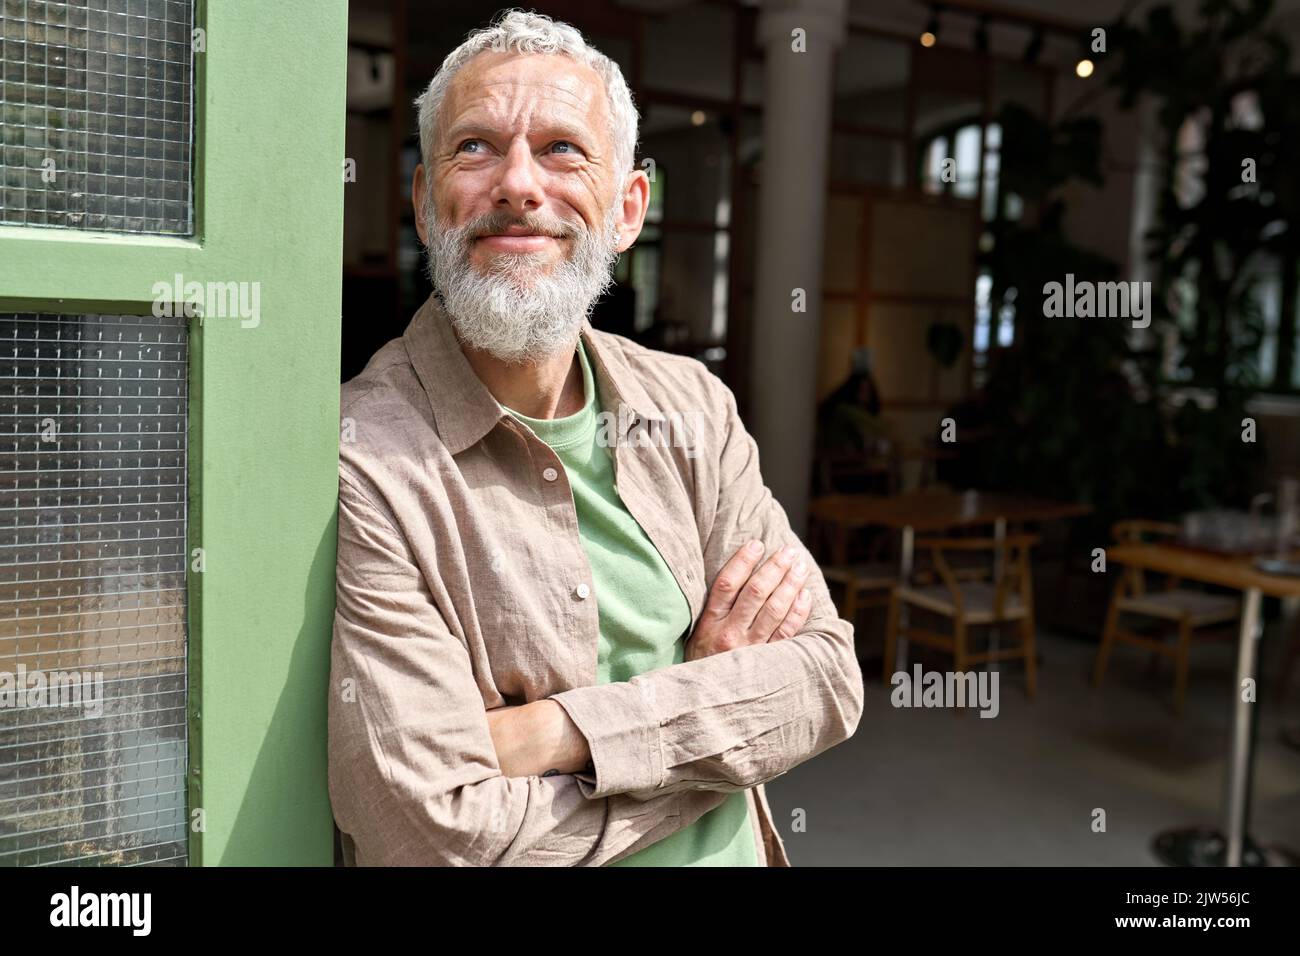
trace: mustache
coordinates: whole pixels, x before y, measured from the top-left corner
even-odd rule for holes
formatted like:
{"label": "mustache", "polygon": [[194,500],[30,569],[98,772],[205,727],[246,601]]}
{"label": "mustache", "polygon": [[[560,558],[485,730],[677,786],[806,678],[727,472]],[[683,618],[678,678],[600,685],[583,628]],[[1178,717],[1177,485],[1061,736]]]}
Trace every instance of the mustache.
{"label": "mustache", "polygon": [[519,215],[500,211],[493,211],[469,221],[452,231],[471,241],[485,236],[502,234],[513,227],[532,233],[563,239],[581,237],[587,233],[585,228],[555,216],[534,214]]}

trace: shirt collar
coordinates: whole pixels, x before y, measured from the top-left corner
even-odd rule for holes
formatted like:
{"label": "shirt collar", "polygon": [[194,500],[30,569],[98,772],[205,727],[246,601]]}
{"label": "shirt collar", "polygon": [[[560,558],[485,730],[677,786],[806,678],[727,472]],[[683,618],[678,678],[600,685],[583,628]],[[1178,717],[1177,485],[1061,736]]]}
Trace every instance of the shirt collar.
{"label": "shirt collar", "polygon": [[[461,349],[449,319],[436,295],[431,295],[408,324],[403,337],[408,358],[430,400],[437,430],[447,450],[454,456],[482,439],[507,413],[475,373]],[[647,395],[618,345],[595,337],[589,319],[583,319],[580,334],[590,360],[602,408],[617,413],[621,438],[641,419],[664,421],[665,415],[656,403]]]}

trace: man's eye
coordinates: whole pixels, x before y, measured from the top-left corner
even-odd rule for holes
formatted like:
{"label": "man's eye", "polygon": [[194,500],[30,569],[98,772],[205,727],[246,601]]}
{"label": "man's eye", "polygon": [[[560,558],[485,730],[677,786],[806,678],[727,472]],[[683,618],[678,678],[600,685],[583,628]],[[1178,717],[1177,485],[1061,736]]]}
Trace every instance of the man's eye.
{"label": "man's eye", "polygon": [[460,144],[459,151],[464,152],[481,152],[484,144],[481,140],[475,139],[469,139]]}
{"label": "man's eye", "polygon": [[574,144],[568,141],[558,141],[552,145],[552,150],[567,154],[576,154],[580,153],[579,148]]}

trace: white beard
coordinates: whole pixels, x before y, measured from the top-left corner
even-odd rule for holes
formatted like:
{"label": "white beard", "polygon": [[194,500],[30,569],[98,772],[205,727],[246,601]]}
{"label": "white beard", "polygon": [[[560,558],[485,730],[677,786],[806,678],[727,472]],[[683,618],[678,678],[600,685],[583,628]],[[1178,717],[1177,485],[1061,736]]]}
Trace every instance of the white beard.
{"label": "white beard", "polygon": [[[427,207],[428,275],[463,346],[480,349],[507,363],[532,363],[574,347],[581,327],[599,296],[612,284],[612,267],[617,258],[616,206],[612,206],[599,233],[550,216],[517,216],[489,214],[458,227],[446,228],[439,222],[431,200]],[[510,223],[523,223],[542,232],[572,237],[572,254],[544,272],[542,253],[495,254],[486,273],[478,271],[469,258],[475,236],[503,228]]]}

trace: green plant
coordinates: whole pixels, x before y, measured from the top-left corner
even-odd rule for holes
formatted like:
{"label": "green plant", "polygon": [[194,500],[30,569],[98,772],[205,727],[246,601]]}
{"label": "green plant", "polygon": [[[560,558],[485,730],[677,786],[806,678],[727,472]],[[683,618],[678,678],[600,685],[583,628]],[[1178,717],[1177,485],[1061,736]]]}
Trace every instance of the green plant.
{"label": "green plant", "polygon": [[[1247,375],[1226,375],[1212,406],[1170,402],[1171,383],[1163,381],[1157,337],[1135,348],[1127,321],[1114,318],[1047,318],[1042,307],[1045,286],[1073,274],[1075,281],[1107,282],[1120,278],[1116,264],[1074,243],[1066,232],[1062,187],[1075,180],[1101,185],[1102,125],[1093,117],[1073,117],[1051,126],[1020,107],[1010,106],[1001,111],[1003,179],[1037,214],[1018,221],[996,220],[988,225],[992,242],[980,262],[991,278],[991,303],[1015,309],[1016,342],[1013,348],[991,350],[984,389],[953,412],[965,434],[980,439],[961,446],[962,456],[943,476],[957,484],[998,488],[1080,501],[1094,506],[1094,533],[1123,516],[1167,518],[1187,510],[1245,497],[1259,446],[1242,446],[1241,454],[1223,455],[1224,442],[1237,439],[1251,383]],[[1234,339],[1241,354],[1224,369],[1243,369],[1253,340],[1247,334]],[[1241,292],[1220,305],[1233,319],[1248,315]],[[1162,253],[1158,238],[1170,228],[1163,220],[1153,233],[1153,252]],[[1152,313],[1166,324],[1173,319],[1158,301]]]}
{"label": "green plant", "polygon": [[[1118,61],[1110,82],[1120,93],[1121,105],[1132,108],[1143,93],[1156,97],[1164,166],[1156,226],[1146,236],[1154,277],[1158,317],[1178,329],[1183,379],[1217,390],[1226,404],[1237,404],[1261,383],[1256,358],[1264,329],[1254,283],[1263,257],[1276,255],[1290,264],[1290,283],[1294,286],[1299,205],[1293,173],[1300,158],[1300,81],[1289,69],[1290,48],[1281,35],[1269,29],[1273,0],[1203,0],[1195,26],[1183,28],[1168,4],[1149,9],[1143,23],[1116,22],[1107,30]],[[1195,171],[1200,189],[1179,188],[1179,173]],[[1289,373],[1292,332],[1286,339],[1279,367]]]}

